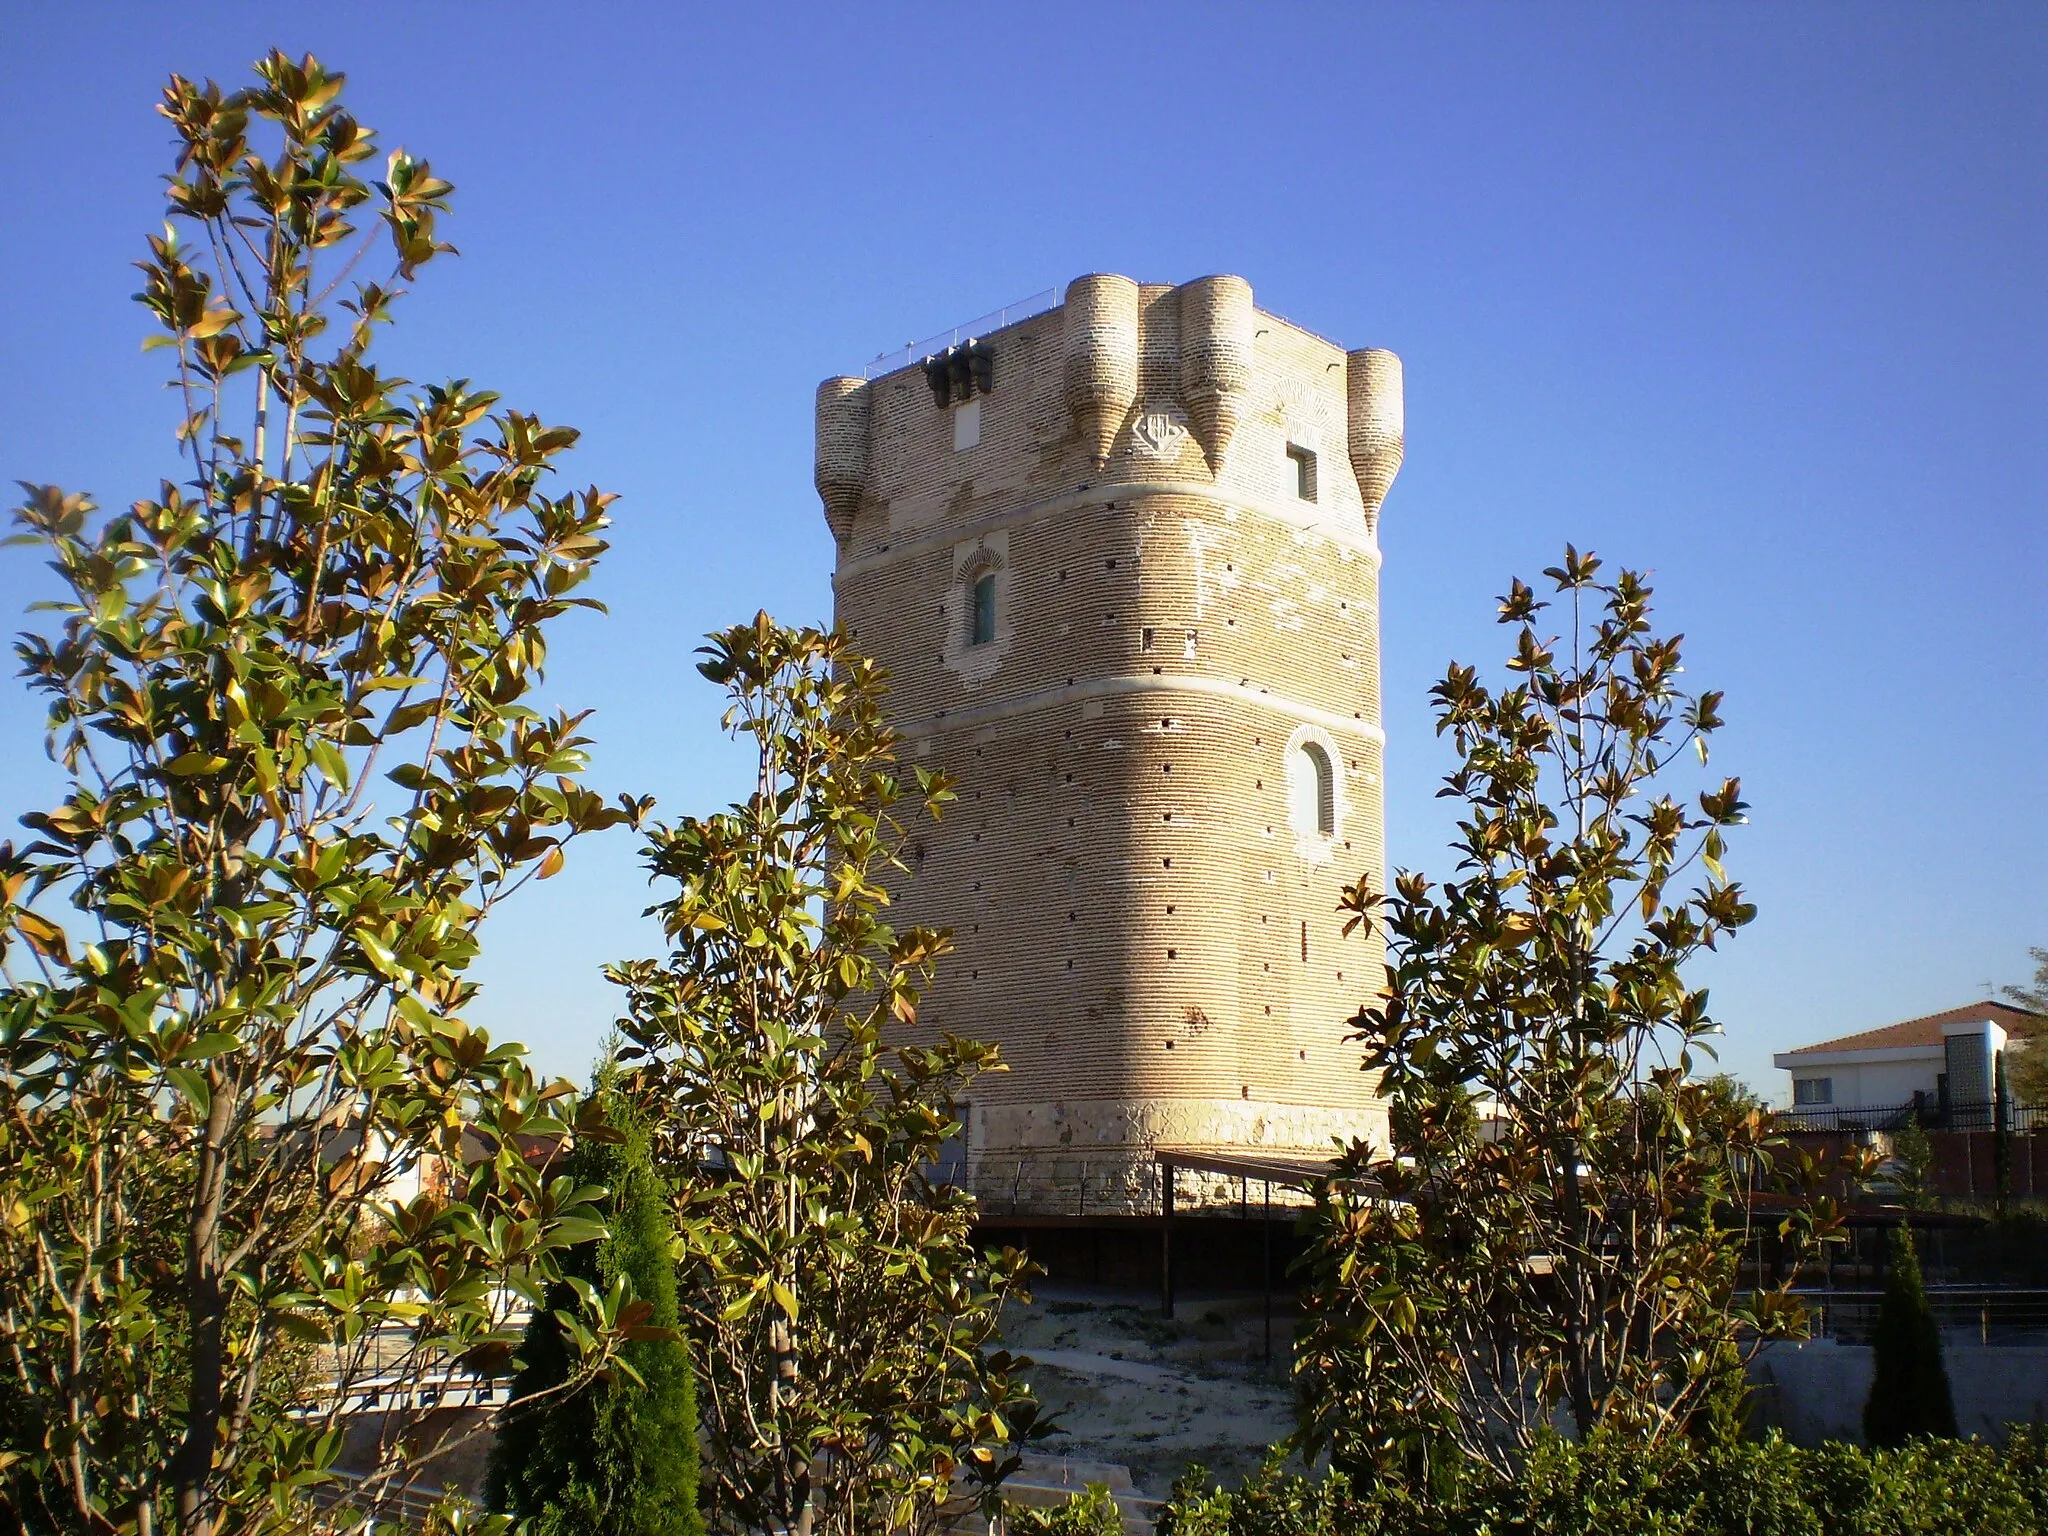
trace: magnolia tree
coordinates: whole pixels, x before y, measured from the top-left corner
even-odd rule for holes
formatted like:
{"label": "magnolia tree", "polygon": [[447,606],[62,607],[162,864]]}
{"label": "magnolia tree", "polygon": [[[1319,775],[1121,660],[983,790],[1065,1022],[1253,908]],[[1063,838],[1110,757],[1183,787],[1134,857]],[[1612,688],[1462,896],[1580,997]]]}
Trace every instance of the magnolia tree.
{"label": "magnolia tree", "polygon": [[[1517,579],[1499,609],[1517,633],[1511,684],[1497,689],[1455,664],[1433,691],[1440,732],[1453,740],[1459,761],[1441,793],[1460,805],[1456,875],[1440,884],[1403,872],[1387,897],[1360,883],[1347,894],[1348,930],[1380,923],[1389,944],[1387,993],[1355,1021],[1390,1108],[1390,1145],[1355,1144],[1317,1195],[1307,1265],[1307,1322],[1300,1356],[1307,1445],[1379,1473],[1434,1478],[1468,1456],[1510,1466],[1561,1413],[1581,1436],[1605,1424],[1653,1440],[1691,1424],[1743,1362],[1739,1346],[1795,1328],[1798,1310],[1780,1285],[1742,1291],[1737,1273],[1776,1148],[1761,1107],[1698,1073],[1717,1029],[1682,967],[1750,921],[1755,910],[1723,869],[1726,831],[1745,819],[1738,781],[1711,782],[1683,800],[1676,781],[1705,764],[1721,695],[1680,691],[1680,640],[1651,633],[1650,590],[1634,572],[1603,582],[1597,559],[1570,550],[1548,576],[1564,611],[1563,635],[1546,638],[1550,604]],[[1819,1196],[1770,1221],[1775,1252],[1830,1237],[1838,1214]]]}
{"label": "magnolia tree", "polygon": [[[151,240],[141,296],[173,361],[185,477],[113,516],[57,488],[33,488],[17,521],[59,574],[61,623],[18,646],[71,788],[0,868],[0,1476],[17,1519],[50,1530],[214,1533],[281,1526],[336,1454],[339,1415],[373,1374],[387,1405],[450,1371],[501,1369],[518,1337],[513,1316],[555,1279],[563,1246],[598,1235],[585,1191],[549,1174],[542,1151],[568,1129],[572,1097],[466,1021],[480,923],[500,901],[559,868],[570,839],[640,817],[584,788],[581,718],[531,707],[552,628],[603,551],[607,495],[549,493],[552,464],[576,437],[462,383],[417,390],[370,362],[371,340],[419,269],[449,249],[435,235],[452,188],[402,150],[369,182],[373,137],[340,106],[341,75],[273,53],[243,91],[173,78],[160,108],[177,136],[166,234]],[[563,1323],[582,1373],[598,1368],[640,1320],[640,1304],[586,1287]],[[381,1476],[409,1475],[423,1450],[389,1414]],[[397,1181],[419,1167],[448,1174],[406,1198]]]}
{"label": "magnolia tree", "polygon": [[712,637],[701,671],[732,697],[725,723],[752,742],[757,770],[753,793],[725,813],[654,830],[648,862],[668,894],[655,909],[674,948],[667,960],[617,965],[611,975],[629,991],[629,1080],[678,1175],[685,1325],[698,1350],[698,1399],[707,1448],[706,1522],[715,1530],[772,1533],[929,1531],[966,1488],[986,1499],[1017,1463],[1016,1447],[1046,1429],[1008,1354],[988,1349],[1003,1299],[1017,1292],[1026,1265],[1016,1252],[982,1253],[972,1241],[972,1196],[931,1182],[943,1141],[960,1133],[953,1105],[979,1073],[1000,1068],[995,1049],[942,1035],[934,1046],[891,1045],[885,1032],[914,1020],[920,987],[948,943],[944,933],[886,925],[887,880],[903,876],[901,814],[938,812],[951,793],[933,772],[900,778],[878,670],[836,635],[782,628],[763,616]]}

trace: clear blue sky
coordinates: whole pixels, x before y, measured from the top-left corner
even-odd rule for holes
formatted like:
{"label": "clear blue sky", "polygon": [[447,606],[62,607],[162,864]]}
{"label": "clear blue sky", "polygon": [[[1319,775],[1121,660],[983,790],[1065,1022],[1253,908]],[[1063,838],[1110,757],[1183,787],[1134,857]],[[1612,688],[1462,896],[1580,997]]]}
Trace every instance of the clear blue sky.
{"label": "clear blue sky", "polygon": [[[1445,827],[1426,691],[1447,660],[1497,661],[1491,597],[1574,542],[1654,573],[1665,623],[1686,633],[1693,682],[1728,692],[1720,765],[1744,776],[1755,817],[1730,854],[1762,916],[1701,973],[1729,1030],[1728,1063],[1771,1090],[1770,1050],[1963,1002],[2027,973],[2026,946],[2048,943],[2048,16],[2041,5],[1862,5],[926,6],[3,4],[0,31],[0,477],[62,482],[118,506],[174,471],[159,355],[143,356],[132,261],[158,220],[168,132],[150,109],[168,71],[236,80],[273,43],[348,70],[357,114],[456,182],[455,261],[436,263],[403,313],[393,360],[415,377],[468,376],[585,433],[572,473],[621,493],[615,551],[598,580],[612,617],[572,623],[555,648],[555,695],[597,708],[598,781],[656,795],[669,816],[711,808],[743,787],[689,653],[701,632],[764,607],[790,620],[827,615],[832,547],[809,483],[812,386],[882,350],[1093,269],[1158,281],[1241,272],[1263,305],[1351,346],[1392,346],[1407,360],[1409,456],[1382,523],[1390,840],[1397,863],[1441,869]],[[544,1066],[580,1075],[614,1007],[596,966],[655,946],[631,840],[591,848],[488,935],[486,1021],[531,1043]],[[27,695],[0,686],[0,817],[46,804],[56,790]],[[50,593],[32,556],[0,551],[0,615]]]}

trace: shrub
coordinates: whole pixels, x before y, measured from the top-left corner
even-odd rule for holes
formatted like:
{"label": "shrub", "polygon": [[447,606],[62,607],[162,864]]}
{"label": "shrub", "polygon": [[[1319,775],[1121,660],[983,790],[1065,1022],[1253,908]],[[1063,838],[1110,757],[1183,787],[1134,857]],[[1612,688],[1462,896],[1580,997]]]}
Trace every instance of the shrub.
{"label": "shrub", "polygon": [[1009,1536],[1123,1536],[1122,1512],[1105,1485],[1091,1483],[1079,1494],[1054,1507],[1010,1506],[1006,1521]]}
{"label": "shrub", "polygon": [[1159,1536],[1552,1536],[1596,1531],[1604,1536],[1947,1536],[2036,1536],[2048,1527],[2048,1446],[2038,1434],[2021,1431],[2001,1450],[1979,1441],[1920,1439],[1899,1450],[1867,1450],[1841,1442],[1806,1451],[1774,1435],[1760,1442],[1711,1446],[1601,1434],[1583,1446],[1549,1438],[1511,1478],[1473,1463],[1453,1489],[1428,1498],[1388,1484],[1354,1485],[1338,1473],[1315,1479],[1284,1475],[1271,1465],[1233,1493],[1217,1489],[1195,1468],[1177,1487],[1157,1526]]}

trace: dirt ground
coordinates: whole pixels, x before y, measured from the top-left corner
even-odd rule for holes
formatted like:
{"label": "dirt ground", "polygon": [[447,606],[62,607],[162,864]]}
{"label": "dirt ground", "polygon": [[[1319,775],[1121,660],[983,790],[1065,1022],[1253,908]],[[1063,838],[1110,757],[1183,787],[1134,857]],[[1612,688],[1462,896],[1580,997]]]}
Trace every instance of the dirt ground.
{"label": "dirt ground", "polygon": [[[1063,1429],[1043,1445],[1047,1458],[1032,1457],[1029,1481],[1054,1483],[1108,1480],[1098,1462],[1128,1467],[1135,1494],[1161,1500],[1188,1465],[1198,1462],[1229,1485],[1256,1469],[1293,1427],[1293,1393],[1288,1368],[1293,1310],[1287,1295],[1274,1298],[1271,1368],[1266,1363],[1261,1298],[1183,1296],[1171,1321],[1160,1317],[1156,1300],[1130,1291],[1039,1282],[1032,1303],[1006,1306],[1000,1343],[1035,1360],[1029,1379]],[[438,1462],[424,1485],[480,1495],[489,1440],[486,1434],[455,1457]],[[367,1416],[355,1424],[341,1461],[346,1471],[367,1471],[377,1424]],[[436,1415],[437,1426],[473,1428],[474,1413]]]}
{"label": "dirt ground", "polygon": [[1292,1309],[1276,1297],[1270,1368],[1266,1363],[1260,1298],[1183,1298],[1172,1321],[1132,1294],[1040,1284],[1031,1305],[1006,1308],[1002,1344],[1036,1361],[1029,1377],[1064,1430],[1045,1446],[1054,1455],[1127,1465],[1139,1493],[1162,1499],[1186,1466],[1198,1462],[1229,1484],[1256,1468],[1293,1426],[1293,1397],[1287,1368]]}

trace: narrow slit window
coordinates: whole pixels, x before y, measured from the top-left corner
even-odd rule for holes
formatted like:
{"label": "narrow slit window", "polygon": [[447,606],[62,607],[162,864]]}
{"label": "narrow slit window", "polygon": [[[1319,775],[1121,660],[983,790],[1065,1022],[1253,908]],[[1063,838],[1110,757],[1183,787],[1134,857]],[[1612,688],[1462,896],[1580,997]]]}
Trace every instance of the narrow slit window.
{"label": "narrow slit window", "polygon": [[1314,503],[1317,499],[1317,478],[1316,455],[1312,450],[1291,444],[1286,447],[1286,454],[1293,471],[1295,492],[1299,499]]}
{"label": "narrow slit window", "polygon": [[976,646],[990,644],[995,638],[996,596],[994,572],[982,574],[975,582],[972,591],[969,643]]}

